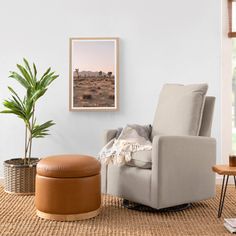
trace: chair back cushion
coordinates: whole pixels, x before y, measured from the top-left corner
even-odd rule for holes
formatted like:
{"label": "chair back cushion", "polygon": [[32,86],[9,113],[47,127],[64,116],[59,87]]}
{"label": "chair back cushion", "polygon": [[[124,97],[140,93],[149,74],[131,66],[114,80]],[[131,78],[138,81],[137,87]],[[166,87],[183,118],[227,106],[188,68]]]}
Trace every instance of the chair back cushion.
{"label": "chair back cushion", "polygon": [[181,85],[179,84],[165,84],[160,94],[159,100],[153,124],[152,133],[152,138],[156,135],[191,135],[195,136],[199,135],[205,99],[205,95],[209,86],[206,84]]}
{"label": "chair back cushion", "polygon": [[215,101],[215,97],[211,97],[207,96],[206,95],[204,108],[203,110],[201,126],[199,134],[199,136],[205,136],[210,137],[211,135],[212,122],[213,118],[214,109]]}

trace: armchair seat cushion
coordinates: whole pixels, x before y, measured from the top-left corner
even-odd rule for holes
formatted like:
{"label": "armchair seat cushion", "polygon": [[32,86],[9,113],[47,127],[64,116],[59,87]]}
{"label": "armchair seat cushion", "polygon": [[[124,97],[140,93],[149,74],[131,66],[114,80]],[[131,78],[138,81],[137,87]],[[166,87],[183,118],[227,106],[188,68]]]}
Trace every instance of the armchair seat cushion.
{"label": "armchair seat cushion", "polygon": [[136,167],[146,169],[151,169],[152,165],[152,159],[151,155],[152,151],[150,150],[147,150],[143,151],[133,152],[131,161],[130,161],[125,164],[129,166]]}

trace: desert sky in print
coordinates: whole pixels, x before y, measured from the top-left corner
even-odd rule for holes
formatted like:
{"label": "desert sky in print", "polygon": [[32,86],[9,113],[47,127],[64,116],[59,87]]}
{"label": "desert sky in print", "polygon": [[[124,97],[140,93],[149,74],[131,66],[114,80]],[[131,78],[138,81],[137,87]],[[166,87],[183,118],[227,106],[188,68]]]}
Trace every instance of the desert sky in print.
{"label": "desert sky in print", "polygon": [[77,41],[73,42],[73,67],[72,65],[73,70],[78,69],[78,67],[80,71],[102,71],[108,73],[110,70],[114,75],[115,55],[115,49],[114,51],[115,42],[113,41],[95,41],[83,40],[85,41],[80,40],[82,41]]}

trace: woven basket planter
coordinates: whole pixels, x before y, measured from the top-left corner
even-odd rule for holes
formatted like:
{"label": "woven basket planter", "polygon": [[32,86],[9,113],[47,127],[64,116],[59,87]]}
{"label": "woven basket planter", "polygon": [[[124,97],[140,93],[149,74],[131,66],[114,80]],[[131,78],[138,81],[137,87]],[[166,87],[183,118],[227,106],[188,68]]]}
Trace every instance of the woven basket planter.
{"label": "woven basket planter", "polygon": [[36,166],[40,159],[36,158],[31,158],[31,163],[30,165],[26,164],[24,166],[24,162],[23,159],[18,158],[20,159],[12,159],[4,161],[4,188],[5,192],[13,194],[26,195],[33,195],[35,192],[35,182],[36,170]]}

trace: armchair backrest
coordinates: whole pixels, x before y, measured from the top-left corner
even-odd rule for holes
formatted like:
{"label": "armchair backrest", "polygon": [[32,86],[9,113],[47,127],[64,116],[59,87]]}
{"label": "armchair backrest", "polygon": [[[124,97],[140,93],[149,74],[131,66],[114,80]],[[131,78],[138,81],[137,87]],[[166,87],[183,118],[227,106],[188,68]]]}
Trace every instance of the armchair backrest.
{"label": "armchair backrest", "polygon": [[207,91],[208,85],[206,84],[194,84],[190,85],[170,84],[164,85],[159,97],[159,100],[154,119],[152,130],[151,139],[156,135],[175,135],[206,136],[210,136],[213,114],[215,99],[214,97],[205,97]]}
{"label": "armchair backrest", "polygon": [[205,136],[210,137],[211,135],[212,122],[213,118],[214,109],[215,101],[215,97],[212,97],[208,96],[205,98],[205,102],[202,117],[201,126],[199,134],[199,136]]}

